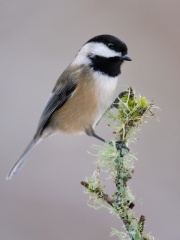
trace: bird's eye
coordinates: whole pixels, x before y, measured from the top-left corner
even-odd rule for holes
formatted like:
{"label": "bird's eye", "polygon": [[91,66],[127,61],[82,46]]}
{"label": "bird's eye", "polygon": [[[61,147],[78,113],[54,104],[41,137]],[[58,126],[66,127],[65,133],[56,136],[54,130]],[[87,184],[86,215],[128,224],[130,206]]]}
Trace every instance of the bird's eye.
{"label": "bird's eye", "polygon": [[115,49],[115,48],[114,44],[110,43],[109,42],[108,47],[113,50]]}

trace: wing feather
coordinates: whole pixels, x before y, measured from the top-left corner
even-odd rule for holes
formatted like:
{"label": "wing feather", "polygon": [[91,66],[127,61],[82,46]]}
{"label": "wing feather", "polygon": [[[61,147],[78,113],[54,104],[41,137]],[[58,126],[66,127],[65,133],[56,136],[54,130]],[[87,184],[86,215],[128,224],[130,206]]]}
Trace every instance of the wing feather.
{"label": "wing feather", "polygon": [[72,94],[76,88],[77,84],[78,83],[69,83],[69,84],[65,86],[59,91],[55,93],[56,92],[52,92],[48,101],[44,109],[40,118],[39,123],[37,129],[36,136],[38,139],[41,135],[44,129],[47,125],[53,113],[63,106],[64,104]]}

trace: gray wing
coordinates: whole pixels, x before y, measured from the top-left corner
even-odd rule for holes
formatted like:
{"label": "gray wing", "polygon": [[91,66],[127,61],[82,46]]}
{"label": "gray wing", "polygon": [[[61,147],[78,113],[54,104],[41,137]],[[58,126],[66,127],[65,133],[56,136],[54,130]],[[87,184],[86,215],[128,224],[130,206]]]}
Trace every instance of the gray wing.
{"label": "gray wing", "polygon": [[35,136],[35,138],[39,138],[41,135],[44,129],[47,125],[50,119],[50,118],[55,111],[62,107],[67,100],[72,94],[76,88],[77,84],[78,83],[73,83],[71,82],[63,86],[56,91],[53,91],[44,109],[40,118],[39,122]]}

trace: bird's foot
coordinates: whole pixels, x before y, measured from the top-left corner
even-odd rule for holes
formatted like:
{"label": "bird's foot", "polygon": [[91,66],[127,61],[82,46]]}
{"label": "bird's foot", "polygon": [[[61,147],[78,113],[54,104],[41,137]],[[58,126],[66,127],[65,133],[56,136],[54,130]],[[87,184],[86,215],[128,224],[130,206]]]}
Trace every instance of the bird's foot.
{"label": "bird's foot", "polygon": [[119,104],[120,99],[124,97],[124,95],[128,93],[128,91],[123,91],[125,92],[121,92],[116,99],[115,99],[110,108],[117,108],[118,110]]}
{"label": "bird's foot", "polygon": [[120,141],[116,141],[116,146],[117,150],[120,150],[120,155],[124,155],[128,153],[129,152],[129,148],[126,146],[126,142],[122,140],[118,140]]}

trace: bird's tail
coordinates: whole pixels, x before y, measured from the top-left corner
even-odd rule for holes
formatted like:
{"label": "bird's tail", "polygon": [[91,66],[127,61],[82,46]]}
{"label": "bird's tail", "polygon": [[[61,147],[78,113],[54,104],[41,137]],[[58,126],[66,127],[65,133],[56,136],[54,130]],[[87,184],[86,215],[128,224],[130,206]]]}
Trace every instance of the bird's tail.
{"label": "bird's tail", "polygon": [[27,158],[31,152],[34,148],[42,139],[40,138],[35,139],[33,138],[26,148],[25,150],[19,159],[13,167],[9,173],[6,178],[6,180],[9,180],[21,170],[27,160]]}

